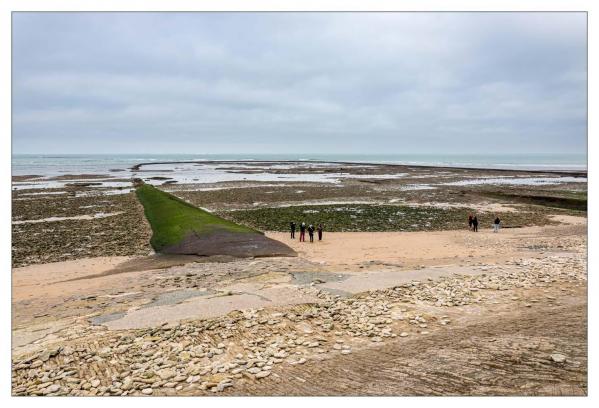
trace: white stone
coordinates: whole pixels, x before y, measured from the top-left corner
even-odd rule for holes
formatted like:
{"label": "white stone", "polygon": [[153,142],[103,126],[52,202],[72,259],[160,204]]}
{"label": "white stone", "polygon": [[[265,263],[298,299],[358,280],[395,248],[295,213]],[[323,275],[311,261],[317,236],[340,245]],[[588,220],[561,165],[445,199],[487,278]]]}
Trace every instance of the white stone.
{"label": "white stone", "polygon": [[566,361],[567,359],[568,358],[564,355],[559,353],[553,353],[555,354],[551,354],[550,358],[555,362],[558,363],[562,363]]}

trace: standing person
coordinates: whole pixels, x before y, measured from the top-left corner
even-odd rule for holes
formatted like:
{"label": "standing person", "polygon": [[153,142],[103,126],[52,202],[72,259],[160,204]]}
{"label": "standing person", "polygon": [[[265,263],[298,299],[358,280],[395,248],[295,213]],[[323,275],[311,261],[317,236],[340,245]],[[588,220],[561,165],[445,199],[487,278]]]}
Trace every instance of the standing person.
{"label": "standing person", "polygon": [[474,233],[475,232],[479,231],[478,230],[478,221],[477,216],[474,216],[472,223]]}
{"label": "standing person", "polygon": [[304,222],[302,222],[300,226],[300,236],[299,238],[300,242],[305,242],[305,234],[306,226]]}
{"label": "standing person", "polygon": [[295,222],[292,221],[291,223],[290,221],[290,225],[291,239],[293,239],[295,238],[295,234],[296,226]]}
{"label": "standing person", "polygon": [[321,241],[322,239],[323,232],[323,228],[322,224],[319,224],[317,228],[318,234],[318,240]]}
{"label": "standing person", "polygon": [[472,214],[469,214],[468,221],[469,229],[472,229],[473,222],[473,218]]}
{"label": "standing person", "polygon": [[499,217],[495,217],[497,218],[494,221],[493,228],[494,226],[494,232],[497,233],[499,231],[501,219],[500,221]]}
{"label": "standing person", "polygon": [[314,241],[314,230],[315,230],[313,225],[311,223],[308,228],[309,238],[311,243],[315,242]]}

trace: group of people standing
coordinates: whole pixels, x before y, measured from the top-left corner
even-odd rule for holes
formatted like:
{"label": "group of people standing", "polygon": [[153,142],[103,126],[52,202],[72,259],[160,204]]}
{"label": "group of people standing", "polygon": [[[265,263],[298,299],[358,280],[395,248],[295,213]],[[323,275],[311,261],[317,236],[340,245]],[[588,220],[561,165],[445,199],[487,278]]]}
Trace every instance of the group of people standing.
{"label": "group of people standing", "polygon": [[[314,233],[316,229],[318,236],[318,240],[321,241],[323,234],[323,228],[322,224],[318,224],[316,228],[311,224],[307,226],[305,222],[302,222],[299,227],[300,234],[299,239],[300,242],[305,242],[305,234],[307,230],[310,242],[314,242]],[[295,239],[296,226],[295,222],[291,221],[290,224],[291,239]]]}
{"label": "group of people standing", "polygon": [[473,216],[471,213],[468,218],[468,221],[469,229],[475,232],[479,231],[478,230],[478,219],[476,215]]}
{"label": "group of people standing", "polygon": [[[478,230],[478,223],[479,225],[478,219],[476,215],[469,214],[468,221],[469,229],[473,231],[473,232],[477,232]],[[498,216],[496,217],[493,223],[493,232],[498,232],[500,227],[501,221]]]}

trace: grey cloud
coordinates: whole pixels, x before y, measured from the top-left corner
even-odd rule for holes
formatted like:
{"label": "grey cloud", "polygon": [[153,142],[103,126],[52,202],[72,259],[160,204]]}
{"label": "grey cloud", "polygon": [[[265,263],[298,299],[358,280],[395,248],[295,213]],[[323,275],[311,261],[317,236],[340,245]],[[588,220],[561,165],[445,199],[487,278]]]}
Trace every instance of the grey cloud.
{"label": "grey cloud", "polygon": [[14,13],[13,18],[13,148],[15,152],[137,152],[142,145],[144,152],[252,153],[309,152],[380,153],[439,153],[584,152],[586,148],[586,15],[582,13],[150,13]]}

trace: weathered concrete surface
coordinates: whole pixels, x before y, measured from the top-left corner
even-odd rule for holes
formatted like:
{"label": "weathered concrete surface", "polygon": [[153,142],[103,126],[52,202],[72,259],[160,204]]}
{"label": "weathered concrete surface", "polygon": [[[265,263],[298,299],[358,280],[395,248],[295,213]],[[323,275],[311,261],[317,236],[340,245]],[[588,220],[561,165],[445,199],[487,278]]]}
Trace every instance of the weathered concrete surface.
{"label": "weathered concrete surface", "polygon": [[481,270],[471,267],[444,266],[446,267],[437,267],[425,268],[418,270],[403,271],[399,273],[395,271],[373,271],[353,273],[345,275],[345,279],[324,282],[315,285],[320,289],[338,293],[342,293],[354,294],[367,291],[387,288],[406,283],[415,280],[430,279],[457,274],[476,275],[482,273]]}
{"label": "weathered concrete surface", "polygon": [[221,255],[237,257],[261,257],[284,256],[297,256],[296,252],[288,246],[279,241],[269,238],[262,234],[249,232],[237,233],[226,231],[219,231],[201,236],[194,233],[187,235],[182,241],[175,245],[164,248],[161,253],[170,254],[189,255],[210,256]]}
{"label": "weathered concrete surface", "polygon": [[399,272],[393,271],[374,271],[346,274],[299,272],[294,274],[295,279],[288,282],[267,281],[263,282],[254,282],[250,280],[222,286],[218,289],[219,293],[202,291],[181,291],[167,292],[158,296],[158,300],[131,310],[116,319],[111,318],[102,323],[110,329],[133,329],[156,326],[167,323],[172,324],[189,319],[202,319],[225,315],[233,310],[255,309],[263,307],[272,307],[305,303],[316,303],[320,301],[317,297],[307,294],[302,288],[313,287],[326,291],[333,295],[347,296],[368,291],[389,288],[416,280],[424,280],[452,275],[456,273],[474,276],[482,273],[481,269],[470,267],[455,267],[450,266],[410,271]]}
{"label": "weathered concrete surface", "polygon": [[297,287],[287,285],[260,289],[246,284],[242,289],[247,289],[236,291],[226,290],[220,294],[211,296],[197,296],[176,304],[169,304],[152,307],[144,307],[127,313],[121,318],[103,323],[110,329],[133,329],[158,326],[165,323],[175,324],[180,321],[190,319],[205,319],[225,315],[232,311],[250,309],[317,302],[318,298],[311,294],[304,293]]}

